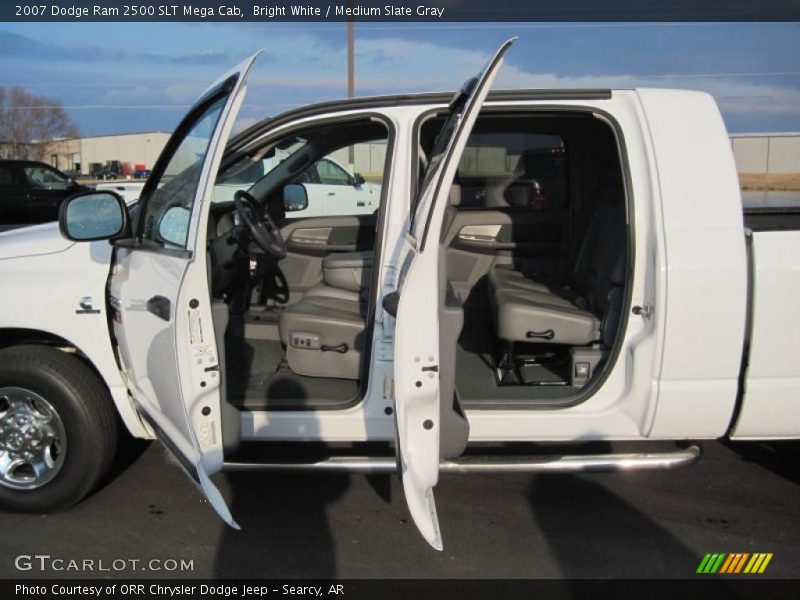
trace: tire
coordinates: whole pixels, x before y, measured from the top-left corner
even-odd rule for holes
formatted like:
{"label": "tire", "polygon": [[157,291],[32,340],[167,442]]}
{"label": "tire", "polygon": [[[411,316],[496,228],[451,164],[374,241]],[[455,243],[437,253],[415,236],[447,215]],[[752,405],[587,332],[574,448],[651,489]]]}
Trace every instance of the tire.
{"label": "tire", "polygon": [[[107,472],[114,458],[118,435],[116,410],[107,388],[97,374],[77,357],[51,347],[36,345],[23,345],[0,350],[0,462],[14,456],[19,464],[28,461],[15,471],[0,469],[0,510],[41,513],[63,510],[76,504],[92,491]],[[20,437],[13,421],[3,417],[20,415],[40,429],[24,428],[25,436]],[[39,453],[31,460],[19,452],[35,452]],[[41,471],[32,467],[35,462]]]}

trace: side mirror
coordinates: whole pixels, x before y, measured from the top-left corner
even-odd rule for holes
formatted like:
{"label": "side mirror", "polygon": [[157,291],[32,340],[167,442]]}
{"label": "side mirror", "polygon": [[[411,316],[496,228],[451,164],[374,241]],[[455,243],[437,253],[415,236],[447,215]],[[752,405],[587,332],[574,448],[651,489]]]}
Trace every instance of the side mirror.
{"label": "side mirror", "polygon": [[59,211],[59,225],[61,233],[65,238],[74,241],[91,241],[124,237],[130,233],[129,216],[124,200],[116,193],[109,191],[88,191],[74,195],[62,202]]}
{"label": "side mirror", "polygon": [[308,197],[306,188],[301,184],[288,184],[283,189],[283,196],[284,210],[287,212],[294,212],[303,210],[308,207]]}
{"label": "side mirror", "polygon": [[361,174],[357,173],[355,173],[353,177],[353,185],[354,187],[358,187],[364,184],[365,183],[365,179]]}
{"label": "side mirror", "polygon": [[189,228],[189,223],[191,216],[191,211],[185,207],[179,206],[172,206],[163,215],[158,226],[158,233],[161,238],[168,243],[178,246],[185,247]]}

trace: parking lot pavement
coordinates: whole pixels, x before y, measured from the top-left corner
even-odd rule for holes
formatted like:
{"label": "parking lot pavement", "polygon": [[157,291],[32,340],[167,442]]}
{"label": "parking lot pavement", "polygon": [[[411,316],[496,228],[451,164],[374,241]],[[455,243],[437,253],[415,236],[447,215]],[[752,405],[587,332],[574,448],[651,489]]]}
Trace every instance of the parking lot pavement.
{"label": "parking lot pavement", "polygon": [[[440,554],[427,546],[410,521],[397,477],[382,476],[236,474],[218,480],[243,531],[228,529],[159,445],[129,444],[114,476],[100,491],[66,513],[45,516],[0,514],[0,577],[112,576],[115,572],[18,571],[13,563],[18,555],[48,554],[51,558],[104,560],[103,568],[112,568],[112,560],[140,559],[136,571],[124,570],[118,575],[183,577],[331,577],[420,578],[691,577],[706,552],[767,552],[775,554],[764,576],[797,577],[800,570],[800,444],[704,444],[705,455],[697,465],[679,471],[572,475],[443,475],[435,493],[446,550]],[[192,560],[192,572],[142,571],[141,564],[153,558]]]}

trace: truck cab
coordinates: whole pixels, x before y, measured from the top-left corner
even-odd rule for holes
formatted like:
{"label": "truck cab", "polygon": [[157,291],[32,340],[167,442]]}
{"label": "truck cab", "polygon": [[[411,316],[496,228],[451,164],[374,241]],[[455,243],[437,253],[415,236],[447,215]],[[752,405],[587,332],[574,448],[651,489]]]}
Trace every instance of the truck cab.
{"label": "truck cab", "polygon": [[[95,460],[78,487],[53,488],[61,469],[86,467],[87,453],[108,453],[114,412],[138,437],[159,437],[228,524],[239,527],[210,477],[223,470],[342,470],[364,473],[397,471],[401,475],[410,513],[430,546],[442,548],[433,492],[440,470],[524,472],[676,467],[696,461],[700,451],[689,440],[724,437],[798,437],[800,426],[793,403],[800,383],[796,367],[782,355],[800,326],[796,317],[775,328],[769,312],[786,300],[766,286],[782,276],[796,288],[797,232],[746,234],[728,135],[713,99],[701,93],[663,90],[489,90],[511,40],[456,93],[369,98],[316,105],[267,119],[227,141],[255,56],[214,83],[176,129],[133,208],[108,190],[78,194],[63,205],[58,231],[36,227],[40,254],[25,253],[25,236],[0,238],[0,268],[23,291],[45,274],[58,279],[58,285],[0,324],[7,368],[0,367],[0,418],[22,414],[31,422],[5,446],[6,468],[0,470],[0,500],[9,508],[51,507],[79,500],[104,466]],[[305,213],[314,199],[301,179],[310,167],[356,148],[385,147],[371,174],[377,198],[375,209],[360,215],[331,203],[322,217]],[[592,441],[659,442],[683,442],[676,449],[548,456],[493,454],[487,446]],[[32,357],[63,376],[64,360],[92,373],[94,383],[76,399],[77,380],[57,385],[28,370]],[[260,175],[229,199],[218,197],[219,185],[255,167]],[[758,408],[768,406],[777,416],[766,419]],[[49,459],[35,452],[49,442]]]}

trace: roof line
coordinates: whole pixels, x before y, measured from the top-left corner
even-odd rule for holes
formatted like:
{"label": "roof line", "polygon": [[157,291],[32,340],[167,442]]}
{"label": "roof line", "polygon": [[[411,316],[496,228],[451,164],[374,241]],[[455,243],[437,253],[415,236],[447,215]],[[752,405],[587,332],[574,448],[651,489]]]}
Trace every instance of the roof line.
{"label": "roof line", "polygon": [[[258,122],[231,138],[228,143],[229,150],[236,151],[259,137],[265,129],[305,116],[313,116],[333,111],[341,111],[353,109],[378,108],[426,104],[439,104],[448,105],[455,92],[430,92],[422,93],[373,96],[329,101],[296,108]],[[544,100],[559,100],[570,99],[586,100],[611,99],[612,93],[610,89],[592,89],[528,89],[494,90],[489,92],[487,101],[516,101],[529,99]]]}

